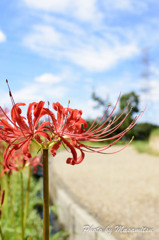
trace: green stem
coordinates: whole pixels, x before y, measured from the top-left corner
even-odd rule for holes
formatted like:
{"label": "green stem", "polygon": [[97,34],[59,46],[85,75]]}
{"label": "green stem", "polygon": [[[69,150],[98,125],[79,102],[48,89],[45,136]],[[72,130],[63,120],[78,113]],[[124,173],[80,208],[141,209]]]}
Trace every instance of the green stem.
{"label": "green stem", "polygon": [[11,221],[13,224],[14,228],[15,236],[17,235],[16,228],[16,223],[14,215],[15,215],[14,206],[13,201],[13,197],[10,185],[10,177],[12,176],[7,175],[8,181],[8,195],[10,204],[11,212]]}
{"label": "green stem", "polygon": [[25,201],[26,205],[25,211],[24,222],[24,232],[25,234],[26,223],[28,215],[29,201],[30,192],[30,188],[31,174],[31,167],[29,164],[28,171],[28,177],[27,188],[26,199],[26,203]]}
{"label": "green stem", "polygon": [[31,141],[37,145],[41,148],[42,148],[42,145],[34,139],[31,139]]}
{"label": "green stem", "polygon": [[43,149],[43,240],[49,240],[49,180],[48,163],[48,149]]}
{"label": "green stem", "polygon": [[8,220],[9,216],[9,211],[10,207],[9,200],[9,190],[8,181],[8,177],[6,174],[5,179],[5,185],[6,193],[8,194],[5,194],[6,196],[5,195],[7,208],[6,211],[6,216]]}
{"label": "green stem", "polygon": [[23,183],[23,174],[24,173],[20,172],[21,182],[21,240],[24,240],[24,198]]}
{"label": "green stem", "polygon": [[1,219],[0,221],[0,232],[1,240],[4,240],[4,236],[2,232],[1,225]]}

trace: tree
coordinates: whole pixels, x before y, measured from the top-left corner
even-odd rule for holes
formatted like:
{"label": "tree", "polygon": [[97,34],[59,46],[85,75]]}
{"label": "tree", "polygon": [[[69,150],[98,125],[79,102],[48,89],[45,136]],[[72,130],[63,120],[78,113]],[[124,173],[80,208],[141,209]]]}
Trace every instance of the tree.
{"label": "tree", "polygon": [[[139,112],[139,106],[138,108],[139,103],[139,99],[138,95],[134,92],[132,90],[132,92],[125,94],[121,96],[119,105],[120,107],[119,113],[118,115],[125,109],[128,104],[129,104],[128,108],[124,115],[122,116],[125,117],[127,113],[128,112],[129,112],[131,108],[131,111],[123,123],[117,131],[123,131],[130,125],[133,120],[133,116],[134,114]],[[138,134],[135,128],[133,128],[126,134],[125,139],[130,139],[133,135],[136,138]]]}
{"label": "tree", "polygon": [[129,102],[129,107],[132,108],[131,115],[131,117],[134,113],[138,113],[139,111],[139,106],[138,108],[139,103],[139,99],[138,95],[134,94],[136,93],[132,91],[133,92],[131,92],[127,94],[122,95],[120,99],[120,109],[122,112]]}
{"label": "tree", "polygon": [[104,109],[106,105],[107,107],[108,101],[108,97],[105,98],[107,99],[102,99],[101,97],[97,96],[95,92],[92,93],[92,98],[95,102],[96,100],[97,105],[93,108],[104,107]]}
{"label": "tree", "polygon": [[[115,134],[122,131],[128,127],[132,121],[133,119],[133,114],[139,112],[139,106],[138,108],[139,103],[139,99],[138,95],[135,94],[135,92],[130,92],[130,93],[122,95],[119,101],[119,111],[114,113],[117,117],[119,116],[121,112],[125,109],[129,102],[129,106],[127,110],[123,115],[123,119],[126,115],[128,111],[129,112],[132,107],[132,109],[130,113],[122,124],[113,134]],[[93,100],[97,102],[97,104],[94,108],[103,107],[104,112],[108,103],[108,98],[104,99],[100,98],[102,97],[97,96],[95,92],[93,92],[92,96]],[[133,136],[137,137],[137,132],[136,132],[133,127],[125,136],[125,139],[129,139]],[[109,113],[107,113],[105,117],[106,118],[108,117]],[[115,117],[112,115],[111,119],[113,119]]]}
{"label": "tree", "polygon": [[[121,113],[126,107],[129,103],[129,106],[126,112],[122,115],[123,117],[123,119],[130,110],[132,108],[131,112],[130,113],[122,124],[113,134],[115,135],[115,134],[120,132],[127,128],[129,126],[133,119],[135,114],[138,114],[139,110],[139,97],[136,93],[132,91],[132,92],[122,95],[119,101],[119,109],[118,113],[115,113],[117,117],[121,114]],[[133,136],[134,136],[136,140],[146,140],[148,139],[151,132],[154,129],[159,126],[153,124],[147,123],[138,123],[124,136],[124,138],[129,140]],[[103,110],[104,112],[108,103],[108,99],[103,99],[95,94],[95,92],[93,92],[92,96],[93,100],[97,102],[97,104],[95,108],[99,107],[103,107]],[[115,118],[114,117],[113,115],[111,119]],[[106,116],[105,116],[106,118],[109,114]]]}

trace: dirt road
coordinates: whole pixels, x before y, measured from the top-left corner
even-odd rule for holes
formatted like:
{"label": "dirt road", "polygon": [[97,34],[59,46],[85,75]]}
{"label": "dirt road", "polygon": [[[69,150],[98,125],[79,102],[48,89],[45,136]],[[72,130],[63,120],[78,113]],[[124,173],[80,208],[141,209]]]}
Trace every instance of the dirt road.
{"label": "dirt road", "polygon": [[[67,165],[65,162],[67,157],[72,154],[61,152],[53,159],[53,167],[54,171],[53,175],[57,182],[57,179],[80,205],[86,208],[88,212],[95,216],[103,227],[109,227],[112,229],[112,233],[118,240],[155,240],[159,239],[159,158],[144,154],[137,153],[132,146],[119,153],[106,155],[98,154],[87,154],[82,164],[73,166]],[[125,228],[129,228],[130,233],[123,232]],[[117,228],[116,226],[124,226],[116,232]],[[119,148],[121,148],[118,146],[111,149],[113,151]],[[132,233],[135,229],[138,233]]]}

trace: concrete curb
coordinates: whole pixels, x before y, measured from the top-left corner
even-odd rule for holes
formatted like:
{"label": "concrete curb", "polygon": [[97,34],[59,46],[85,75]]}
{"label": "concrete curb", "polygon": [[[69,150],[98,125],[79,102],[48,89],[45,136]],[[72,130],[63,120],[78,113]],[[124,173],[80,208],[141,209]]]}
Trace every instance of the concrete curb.
{"label": "concrete curb", "polygon": [[58,218],[60,223],[64,226],[65,230],[69,232],[70,236],[69,240],[116,240],[113,236],[106,231],[102,230],[102,228],[100,224],[84,209],[76,203],[66,191],[66,190],[57,184],[53,184],[53,178],[50,178],[50,198],[53,200],[55,205],[59,206],[58,211]]}

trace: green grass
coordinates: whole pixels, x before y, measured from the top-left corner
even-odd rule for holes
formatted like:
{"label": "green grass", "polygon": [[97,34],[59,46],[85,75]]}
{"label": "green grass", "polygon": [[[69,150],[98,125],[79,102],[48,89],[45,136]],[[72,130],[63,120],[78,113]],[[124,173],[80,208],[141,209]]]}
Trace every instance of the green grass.
{"label": "green grass", "polygon": [[159,138],[159,128],[152,130],[150,137],[150,138],[158,136]]}
{"label": "green grass", "polygon": [[[21,233],[21,180],[19,172],[13,171],[10,177],[6,174],[4,174],[0,177],[0,181],[1,189],[5,189],[5,194],[4,203],[1,209],[0,205],[0,211],[2,208],[2,214],[0,218],[0,225],[2,232],[4,236],[4,240],[22,240]],[[24,240],[42,240],[43,232],[43,221],[37,211],[40,207],[41,209],[43,203],[41,194],[42,190],[42,179],[37,182],[31,175],[30,190],[30,197],[29,201],[28,216],[26,222],[25,235]],[[26,207],[26,202],[28,178],[28,171],[27,166],[23,172],[23,177],[24,211],[25,213]],[[61,231],[48,238],[51,240],[65,240],[68,238],[69,232]],[[31,146],[32,154],[33,156],[37,154],[37,150],[38,150],[35,146]],[[2,152],[0,154],[0,162],[3,162]],[[0,163],[0,172],[1,174],[2,167]],[[0,233],[0,240],[2,239],[1,231]],[[54,205],[54,210],[56,207]],[[51,231],[51,225],[50,228]]]}
{"label": "green grass", "polygon": [[139,154],[140,153],[146,153],[150,155],[157,156],[159,156],[159,153],[151,148],[148,141],[133,141],[132,144]]}

